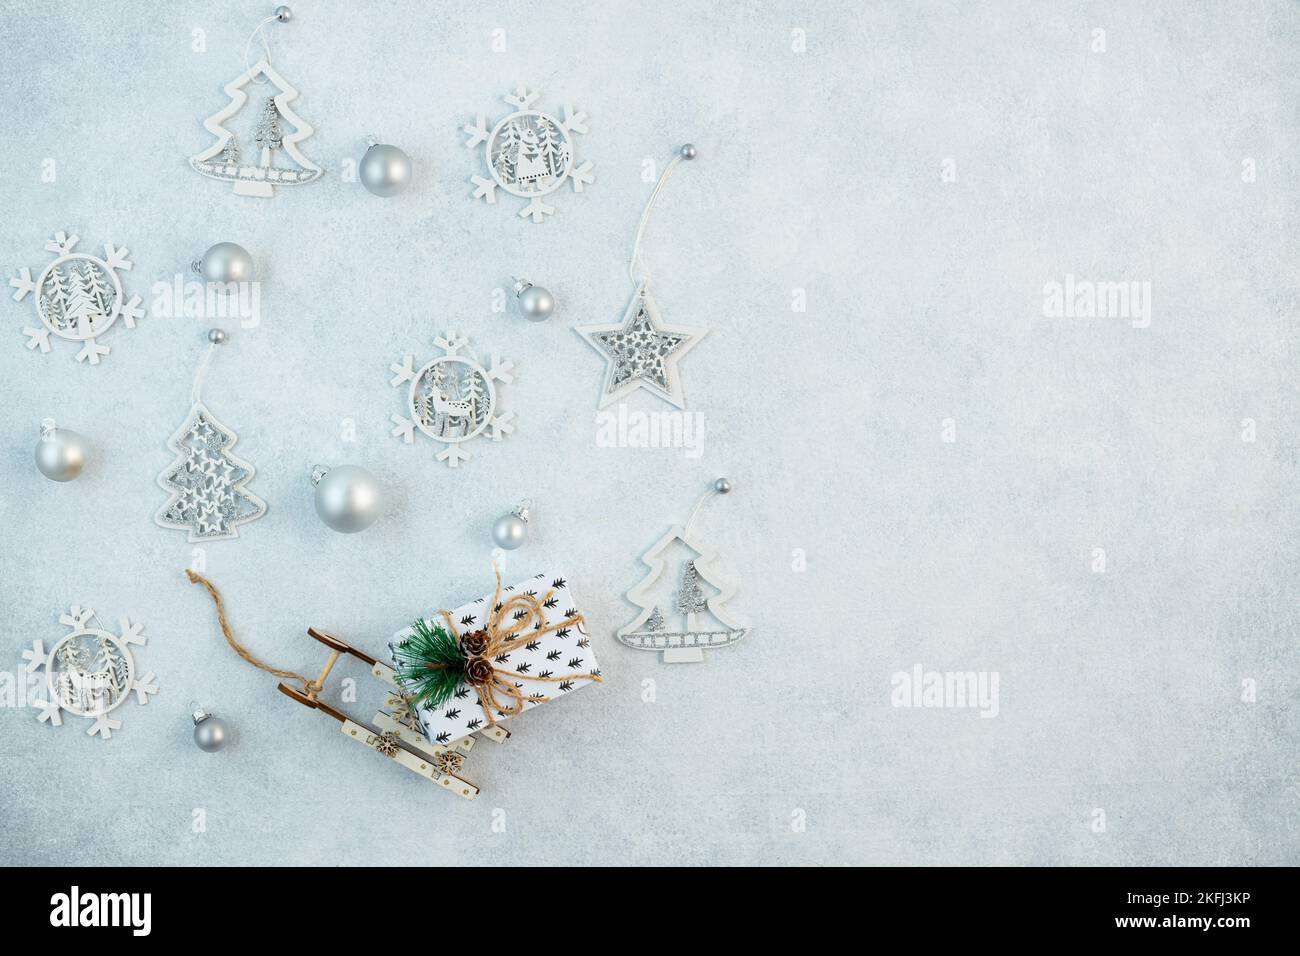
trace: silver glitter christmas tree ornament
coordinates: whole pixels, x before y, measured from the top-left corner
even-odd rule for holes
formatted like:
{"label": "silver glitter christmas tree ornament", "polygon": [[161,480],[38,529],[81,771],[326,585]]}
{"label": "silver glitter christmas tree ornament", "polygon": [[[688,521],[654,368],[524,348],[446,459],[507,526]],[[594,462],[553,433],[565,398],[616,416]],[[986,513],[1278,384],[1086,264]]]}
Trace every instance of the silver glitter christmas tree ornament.
{"label": "silver glitter christmas tree ornament", "polygon": [[[224,91],[229,100],[227,105],[204,121],[204,128],[216,138],[209,147],[189,159],[191,167],[204,176],[231,182],[237,195],[267,198],[273,195],[275,186],[295,185],[316,181],[324,171],[300,152],[298,144],[314,132],[313,127],[294,112],[290,105],[298,96],[298,91],[271,66],[269,46],[263,31],[272,21],[287,22],[291,19],[277,14],[262,20],[249,37],[244,50],[245,72],[225,86]],[[265,56],[254,65],[248,65],[248,52],[255,37],[261,40]],[[266,86],[269,94],[254,99],[253,109],[243,112],[250,99],[249,90]],[[230,124],[237,120],[245,137],[242,141]]]}
{"label": "silver glitter christmas tree ornament", "polygon": [[158,477],[159,486],[170,496],[154,519],[161,527],[186,530],[190,542],[218,540],[238,537],[238,526],[255,520],[265,514],[267,505],[245,486],[256,475],[253,466],[233,453],[239,436],[216,419],[201,399],[202,383],[214,350],[226,341],[226,333],[215,330],[209,334],[209,347],[202,360],[193,385],[191,409],[180,427],[169,440],[168,447],[178,456]]}
{"label": "silver glitter christmas tree ornament", "polygon": [[701,662],[704,658],[704,650],[729,646],[744,638],[750,629],[735,619],[726,604],[737,592],[737,586],[716,568],[717,550],[692,531],[703,504],[713,496],[731,493],[731,483],[720,477],[702,497],[685,525],[675,525],[641,557],[650,572],[626,594],[629,601],[641,609],[634,619],[616,633],[620,642],[635,649],[662,652],[664,663]]}

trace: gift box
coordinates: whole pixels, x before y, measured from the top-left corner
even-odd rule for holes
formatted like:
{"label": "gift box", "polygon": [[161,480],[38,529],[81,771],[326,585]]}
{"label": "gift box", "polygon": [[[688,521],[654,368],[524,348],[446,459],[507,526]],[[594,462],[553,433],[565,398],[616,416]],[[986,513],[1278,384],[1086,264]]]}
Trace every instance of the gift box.
{"label": "gift box", "polygon": [[[418,702],[415,709],[428,740],[440,745],[485,729],[600,680],[600,669],[591,648],[589,634],[567,579],[557,574],[541,573],[449,610],[447,615],[436,612],[423,619],[426,634],[436,626],[450,633],[464,659],[452,665],[461,676],[449,698],[437,704],[429,700]],[[419,621],[394,634],[388,646],[396,671],[410,673],[412,644]],[[415,689],[409,680],[400,684],[407,693]]]}

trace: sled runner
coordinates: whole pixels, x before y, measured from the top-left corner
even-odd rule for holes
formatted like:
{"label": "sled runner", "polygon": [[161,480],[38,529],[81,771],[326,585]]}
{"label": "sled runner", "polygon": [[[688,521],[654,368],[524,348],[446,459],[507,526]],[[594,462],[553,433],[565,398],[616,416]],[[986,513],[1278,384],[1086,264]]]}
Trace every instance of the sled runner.
{"label": "sled runner", "polygon": [[[475,734],[470,734],[444,745],[432,743],[424,735],[409,699],[401,693],[393,668],[328,633],[309,627],[307,634],[330,649],[330,655],[319,675],[306,691],[282,682],[277,685],[281,692],[306,706],[320,711],[340,722],[342,735],[357,741],[415,773],[467,799],[474,799],[480,788],[460,776],[466,757],[475,743]],[[345,654],[357,658],[368,666],[372,675],[389,686],[384,709],[375,714],[372,727],[354,720],[339,710],[319,699],[318,694],[340,657]],[[492,726],[477,733],[496,742],[504,742],[511,734],[500,726]]]}

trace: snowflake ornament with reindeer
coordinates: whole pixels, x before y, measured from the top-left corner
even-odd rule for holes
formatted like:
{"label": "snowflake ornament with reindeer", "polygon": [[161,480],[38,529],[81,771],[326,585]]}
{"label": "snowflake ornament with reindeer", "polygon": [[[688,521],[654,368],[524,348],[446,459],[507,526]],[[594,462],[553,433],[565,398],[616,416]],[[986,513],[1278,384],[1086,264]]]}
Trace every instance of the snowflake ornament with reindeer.
{"label": "snowflake ornament with reindeer", "polygon": [[462,444],[485,433],[495,442],[514,431],[513,412],[500,411],[496,383],[512,383],[513,363],[494,356],[486,367],[467,354],[460,354],[469,341],[452,330],[434,341],[445,354],[416,369],[412,354],[406,354],[402,363],[393,363],[391,385],[399,388],[409,383],[406,401],[408,416],[392,415],[393,434],[412,444],[416,430],[448,446],[435,457],[454,468],[471,457]]}
{"label": "snowflake ornament with reindeer", "polygon": [[490,178],[473,174],[474,196],[494,205],[498,187],[512,195],[528,200],[519,215],[538,224],[555,211],[554,207],[542,201],[542,197],[557,191],[567,179],[578,193],[595,180],[591,161],[576,162],[574,134],[587,132],[586,115],[565,105],[562,118],[531,108],[540,94],[521,86],[514,92],[505,96],[504,101],[516,109],[489,129],[484,116],[478,115],[476,124],[463,127],[468,136],[466,146],[472,149],[484,143],[484,155]]}
{"label": "snowflake ornament with reindeer", "polygon": [[61,726],[63,713],[88,718],[94,721],[86,733],[108,739],[122,726],[122,721],[108,716],[135,695],[139,704],[147,704],[149,696],[158,693],[153,672],[140,675],[131,649],[132,645],[143,645],[142,625],[132,624],[124,617],[119,623],[121,634],[111,633],[98,625],[93,609],[74,606],[58,620],[71,630],[47,653],[41,640],[33,640],[31,649],[23,652],[27,673],[45,668],[48,699],[39,701],[39,720]]}
{"label": "snowflake ornament with reindeer", "polygon": [[9,283],[15,290],[13,297],[17,302],[32,294],[40,327],[23,327],[29,349],[39,348],[43,354],[51,351],[51,335],[83,344],[76,359],[95,366],[111,349],[96,342],[120,317],[127,328],[134,328],[136,320],[144,316],[139,296],[127,298],[119,273],[133,268],[126,249],[106,243],[104,258],[73,251],[80,237],[60,231],[44,246],[57,257],[33,281],[30,269],[24,267]]}

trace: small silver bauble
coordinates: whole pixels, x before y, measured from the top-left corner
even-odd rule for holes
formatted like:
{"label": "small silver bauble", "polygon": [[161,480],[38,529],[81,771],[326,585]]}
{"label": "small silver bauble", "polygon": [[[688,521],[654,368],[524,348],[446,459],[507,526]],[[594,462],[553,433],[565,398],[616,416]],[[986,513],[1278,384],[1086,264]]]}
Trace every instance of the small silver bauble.
{"label": "small silver bauble", "polygon": [[225,746],[227,739],[227,727],[221,719],[212,715],[199,707],[193,711],[194,729],[193,733],[195,742],[200,749],[206,752],[217,752]]}
{"label": "small silver bauble", "polygon": [[494,524],[492,533],[494,541],[497,546],[505,550],[514,550],[521,546],[527,538],[529,511],[527,504],[522,504],[511,512],[498,518]]}
{"label": "small silver bauble", "polygon": [[282,5],[276,8],[275,15],[279,22],[289,22],[292,18],[292,11],[288,6]]}
{"label": "small silver bauble", "polygon": [[251,281],[253,277],[253,261],[248,251],[238,244],[231,242],[219,242],[210,247],[201,258],[192,264],[192,269],[208,282],[226,283]]}
{"label": "small silver bauble", "polygon": [[732,486],[728,479],[721,477],[714,482],[714,490],[720,494],[728,494],[732,490]]}
{"label": "small silver bauble", "polygon": [[549,290],[534,285],[525,279],[517,279],[514,284],[514,289],[518,302],[519,312],[530,321],[537,322],[544,321],[554,313],[555,301]]}
{"label": "small silver bauble", "polygon": [[403,150],[391,145],[372,143],[361,159],[358,170],[361,181],[367,190],[377,196],[386,197],[396,195],[406,189],[412,178],[412,165],[409,157]]}
{"label": "small silver bauble", "polygon": [[217,328],[213,328],[208,333],[208,340],[213,344],[222,344],[227,340],[228,336],[224,330]]}
{"label": "small silver bauble", "polygon": [[697,149],[693,144],[685,144],[680,149],[680,155],[687,160],[693,160],[698,156]]}
{"label": "small silver bauble", "polygon": [[379,484],[370,472],[357,466],[346,465],[328,469],[317,465],[313,472],[311,481],[315,487],[315,506],[318,516],[332,530],[343,533],[358,533],[369,527],[378,517],[382,496]]}
{"label": "small silver bauble", "polygon": [[35,451],[35,462],[42,474],[55,481],[64,482],[74,479],[81,473],[88,457],[88,450],[82,437],[75,432],[44,423]]}

